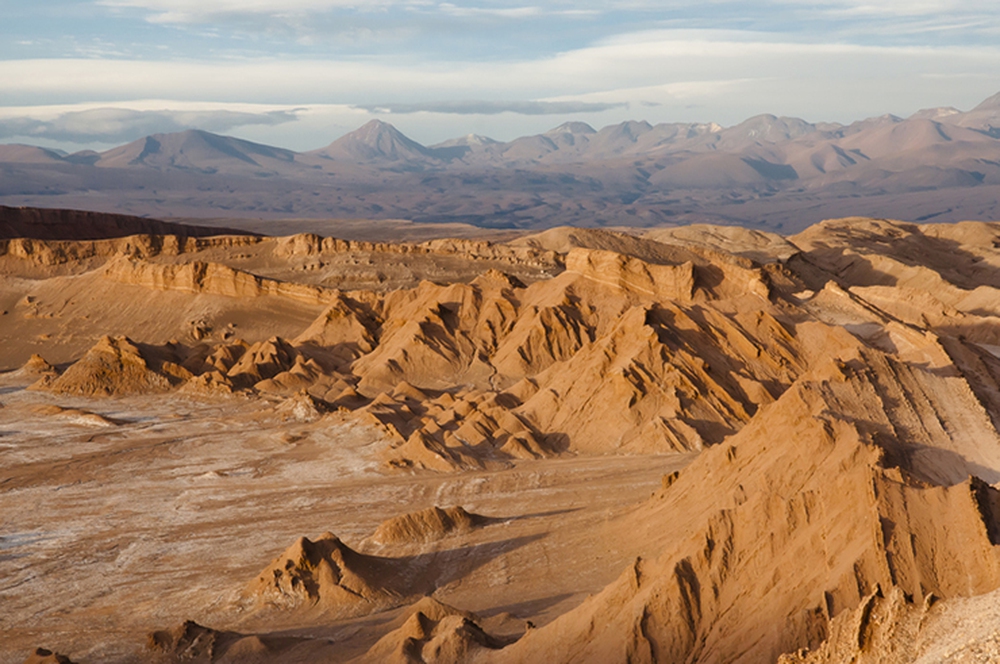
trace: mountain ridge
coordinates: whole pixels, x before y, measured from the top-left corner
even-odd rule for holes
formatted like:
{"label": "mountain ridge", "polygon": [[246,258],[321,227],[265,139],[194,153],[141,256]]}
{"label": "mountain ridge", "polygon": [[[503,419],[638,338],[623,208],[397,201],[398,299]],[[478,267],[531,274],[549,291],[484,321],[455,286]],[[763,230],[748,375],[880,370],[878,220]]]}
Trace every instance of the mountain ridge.
{"label": "mountain ridge", "polygon": [[[445,140],[426,146],[407,136],[392,124],[380,119],[374,119],[319,148],[297,152],[288,149],[197,129],[189,129],[178,132],[152,134],[100,153],[103,165],[109,165],[123,153],[133,153],[140,142],[172,140],[186,142],[196,139],[204,141],[240,160],[247,161],[246,155],[233,148],[237,146],[289,161],[296,155],[314,154],[333,159],[351,157],[372,160],[384,159],[394,161],[416,157],[436,159],[436,148],[460,145],[510,145],[521,140],[564,135],[587,136],[615,136],[634,143],[642,136],[652,131],[665,132],[685,127],[697,130],[697,135],[742,135],[767,142],[780,142],[814,133],[842,137],[857,131],[879,125],[905,123],[912,120],[928,120],[950,125],[959,123],[947,119],[995,109],[1000,117],[1000,93],[996,93],[965,113],[951,107],[938,107],[919,110],[905,119],[891,114],[870,117],[847,124],[818,122],[814,123],[800,118],[763,113],[749,118],[735,125],[723,127],[713,123],[686,123],[662,122],[654,125],[644,120],[629,120],[595,129],[585,122],[568,121],[543,132],[502,141],[484,135],[470,134]],[[2,150],[9,148],[31,148],[42,152],[51,158],[66,160],[83,153],[65,154],[53,149],[18,143],[0,145],[0,160],[17,161],[14,150]],[[141,151],[135,158],[140,164],[147,155]],[[149,153],[158,153],[159,149],[151,145]]]}
{"label": "mountain ridge", "polygon": [[854,215],[940,221],[1000,217],[1000,109],[996,94],[966,113],[946,108],[923,109],[905,119],[888,114],[846,124],[812,122],[765,113],[728,128],[711,123],[651,123],[632,120],[596,129],[580,122],[566,122],[542,133],[501,142],[485,136],[464,136],[425,147],[385,121],[375,119],[319,149],[298,152],[198,130],[154,135],[99,153],[64,154],[30,146],[0,145],[0,163],[8,175],[0,185],[0,204],[91,208],[91,192],[103,192],[102,211],[159,216],[411,219],[420,222],[460,222],[486,228],[542,229],[557,226],[669,226],[697,223],[735,224],[793,233],[825,217]]}

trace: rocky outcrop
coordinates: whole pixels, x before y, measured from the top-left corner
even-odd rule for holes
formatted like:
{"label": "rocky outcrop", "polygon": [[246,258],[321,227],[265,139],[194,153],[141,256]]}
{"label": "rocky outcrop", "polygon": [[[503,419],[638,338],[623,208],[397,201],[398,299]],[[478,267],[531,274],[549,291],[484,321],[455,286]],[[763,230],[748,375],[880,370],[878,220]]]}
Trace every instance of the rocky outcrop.
{"label": "rocky outcrop", "polygon": [[[148,353],[144,355],[138,346],[126,337],[113,337],[105,336],[79,360],[66,369],[63,374],[52,380],[44,379],[35,384],[36,389],[43,389],[55,392],[85,396],[124,396],[168,391],[172,387],[171,382],[163,373],[154,371]],[[183,376],[183,369],[177,365],[178,379]]]}
{"label": "rocky outcrop", "polygon": [[561,260],[557,253],[534,247],[459,239],[439,239],[421,243],[352,241],[320,236],[310,233],[303,233],[278,239],[273,251],[275,255],[284,258],[327,255],[337,253],[363,253],[418,254],[471,257],[479,260],[504,262],[513,265],[527,265],[556,268],[560,266]]}
{"label": "rocky outcrop", "polygon": [[694,266],[690,263],[674,266],[650,264],[635,258],[614,252],[583,249],[574,249],[566,255],[566,270],[601,284],[624,291],[637,292],[657,300],[663,300],[687,302],[693,298],[695,285]]}
{"label": "rocky outcrop", "polygon": [[411,606],[404,614],[402,623],[383,637],[358,660],[358,664],[379,662],[407,664],[414,662],[438,663],[442,664],[473,660],[478,654],[502,648],[508,641],[489,634],[479,625],[474,614],[456,609],[427,596]]}
{"label": "rocky outcrop", "polygon": [[325,533],[315,540],[302,537],[281,554],[244,589],[241,598],[243,610],[304,610],[339,616],[360,615],[400,604],[412,592],[401,569],[390,560],[369,556],[356,552],[331,533]]}
{"label": "rocky outcrop", "polygon": [[293,341],[298,345],[307,344],[336,350],[343,361],[350,361],[373,351],[378,342],[377,335],[379,325],[374,313],[365,305],[341,293],[334,293],[331,303],[315,321]]}
{"label": "rocky outcrop", "polygon": [[[191,342],[150,345],[107,336],[62,374],[36,356],[21,371],[41,378],[36,388],[86,396],[114,396],[182,389],[187,396],[241,392],[261,402],[261,421],[287,420],[286,443],[341,424],[367,427],[379,445],[366,447],[386,472],[449,472],[518,466],[512,475],[533,473],[550,456],[573,469],[577,455],[689,455],[683,472],[668,472],[649,500],[602,519],[601,534],[623,558],[642,552],[610,585],[516,640],[496,638],[488,621],[429,601],[400,608],[439,587],[450,593],[462,584],[441,571],[483,555],[489,573],[508,564],[500,531],[461,507],[424,509],[387,520],[358,551],[328,533],[315,540],[301,538],[248,585],[241,596],[242,619],[312,624],[391,609],[364,661],[627,662],[899,662],[944,655],[932,648],[940,614],[1000,588],[1000,335],[992,290],[1000,267],[998,226],[981,223],[946,229],[880,221],[827,222],[789,245],[768,237],[751,238],[767,263],[722,253],[736,234],[700,232],[681,247],[602,233],[556,232],[527,247],[542,253],[565,241],[565,272],[528,284],[494,269],[464,283],[422,283],[388,292],[312,290],[210,262],[161,263],[118,256],[104,268],[107,278],[188,295],[248,299],[270,297],[310,304],[295,335],[261,334],[250,343],[236,340],[237,320],[222,343],[207,333]],[[185,653],[215,661],[238,652],[285,658],[267,639],[188,625],[159,639],[165,658]],[[413,503],[433,504],[433,495],[475,500],[482,475],[448,480],[460,493],[432,493],[433,477],[414,477]],[[288,256],[359,249],[313,236],[297,236],[280,244]],[[116,422],[82,409],[52,406],[32,415],[110,428]],[[296,446],[298,455],[321,448],[311,441]],[[510,518],[508,534],[524,526]]]}
{"label": "rocky outcrop", "polygon": [[231,235],[199,238],[180,235],[130,235],[120,238],[101,240],[54,240],[31,238],[0,239],[0,256],[9,256],[39,266],[55,266],[79,263],[87,265],[95,261],[102,262],[121,256],[137,259],[147,259],[159,256],[177,256],[194,253],[208,249],[233,249],[259,244],[263,239],[250,235]]}
{"label": "rocky outcrop", "polygon": [[333,292],[319,287],[283,282],[258,276],[215,263],[192,262],[179,265],[171,264],[157,264],[118,256],[105,266],[103,274],[105,278],[116,282],[159,290],[169,290],[195,294],[206,293],[237,298],[254,298],[266,296],[273,296],[307,304],[324,304],[332,299]]}

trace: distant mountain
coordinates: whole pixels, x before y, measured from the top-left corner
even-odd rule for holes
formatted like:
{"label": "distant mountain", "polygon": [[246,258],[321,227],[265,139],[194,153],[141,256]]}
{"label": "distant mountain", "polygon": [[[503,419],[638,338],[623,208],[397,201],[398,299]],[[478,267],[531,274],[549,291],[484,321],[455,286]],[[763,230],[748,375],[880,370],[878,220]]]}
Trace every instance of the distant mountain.
{"label": "distant mountain", "polygon": [[390,124],[375,119],[369,122],[358,129],[343,136],[324,148],[308,153],[335,161],[350,162],[407,164],[412,163],[424,163],[438,159],[433,151],[407,137]]}
{"label": "distant mountain", "polygon": [[27,163],[58,163],[64,161],[64,155],[52,150],[28,145],[14,144],[9,144],[5,145],[0,145],[0,162]]}
{"label": "distant mountain", "polygon": [[100,154],[95,166],[109,168],[122,168],[142,166],[158,169],[179,169],[207,173],[269,174],[288,171],[287,166],[295,161],[295,152],[198,130],[189,130],[177,133],[152,135]]}
{"label": "distant mountain", "polygon": [[751,143],[778,143],[796,139],[816,131],[816,125],[797,118],[779,117],[768,114],[753,117],[731,128],[720,131],[716,134],[720,139],[720,143],[735,146]]}
{"label": "distant mountain", "polygon": [[846,126],[835,128],[832,133],[833,137],[841,138],[855,134],[865,132],[887,126],[893,125],[905,121],[901,118],[890,113],[879,116],[856,121]]}
{"label": "distant mountain", "polygon": [[631,151],[645,134],[653,130],[653,126],[644,121],[629,121],[605,127],[599,130],[594,134],[589,136],[587,153],[607,157]]}
{"label": "distant mountain", "polygon": [[827,217],[853,215],[940,221],[1000,217],[1000,93],[966,112],[947,107],[924,109],[905,119],[888,114],[843,125],[762,114],[726,129],[714,123],[660,123],[629,121],[597,129],[583,122],[566,122],[540,134],[502,141],[472,134],[425,147],[386,122],[374,120],[315,151],[300,153],[197,130],[153,135],[102,153],[84,152],[71,155],[24,145],[0,146],[0,204],[87,207],[99,200],[106,211],[165,216],[407,218],[422,221],[457,221],[489,227],[542,228],[557,225],[658,225],[710,221],[795,230]]}
{"label": "distant mountain", "polygon": [[967,113],[959,113],[942,119],[944,122],[977,130],[994,137],[1000,137],[1000,92],[985,100]]}
{"label": "distant mountain", "polygon": [[910,116],[909,119],[918,119],[943,120],[951,116],[961,114],[961,111],[953,107],[937,107],[935,108],[923,109]]}
{"label": "distant mountain", "polygon": [[450,139],[429,147],[432,150],[437,150],[442,148],[463,147],[482,147],[499,144],[501,142],[485,136],[474,134],[469,134],[458,138]]}
{"label": "distant mountain", "polygon": [[875,159],[915,153],[926,153],[936,146],[951,143],[968,143],[967,149],[975,151],[975,143],[988,150],[996,149],[996,140],[974,130],[925,119],[911,119],[874,127],[867,131],[855,133],[841,141],[841,145],[849,150],[856,151],[869,159]]}
{"label": "distant mountain", "polygon": [[591,135],[597,133],[595,129],[588,124],[583,122],[574,122],[566,122],[544,133],[544,135],[551,137],[563,135]]}
{"label": "distant mountain", "polygon": [[1000,111],[1000,92],[986,99],[971,110],[972,112],[993,111]]}
{"label": "distant mountain", "polygon": [[501,142],[488,137],[475,134],[470,134],[458,138],[450,139],[429,147],[429,151],[438,159],[445,160],[461,159],[466,157],[471,153],[482,153],[491,151],[496,146],[501,146]]}

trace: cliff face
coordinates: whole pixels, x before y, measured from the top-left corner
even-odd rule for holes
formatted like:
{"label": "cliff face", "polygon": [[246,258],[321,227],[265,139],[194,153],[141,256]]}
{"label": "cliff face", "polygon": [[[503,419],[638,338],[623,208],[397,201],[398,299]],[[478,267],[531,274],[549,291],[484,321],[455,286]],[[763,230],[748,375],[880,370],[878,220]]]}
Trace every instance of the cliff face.
{"label": "cliff face", "polygon": [[677,299],[685,303],[693,298],[695,281],[693,265],[689,263],[677,266],[652,265],[630,257],[607,251],[580,249],[574,249],[566,255],[566,271],[578,274],[587,279],[627,292],[637,292],[655,299],[673,301]]}
{"label": "cliff face", "polygon": [[253,236],[224,236],[208,238],[186,237],[182,235],[129,235],[118,238],[97,240],[57,240],[24,238],[0,239],[0,255],[7,255],[40,266],[52,266],[81,264],[88,265],[95,260],[108,260],[118,256],[126,256],[138,259],[189,254],[211,248],[230,250],[257,244],[262,240]]}
{"label": "cliff face", "polygon": [[165,265],[131,260],[122,256],[117,256],[104,266],[103,275],[108,280],[155,290],[172,291],[194,294],[211,294],[234,298],[255,298],[265,296],[272,296],[286,300],[314,305],[325,304],[333,298],[332,291],[318,287],[281,282],[276,280],[263,278],[216,263],[190,262],[179,265]]}

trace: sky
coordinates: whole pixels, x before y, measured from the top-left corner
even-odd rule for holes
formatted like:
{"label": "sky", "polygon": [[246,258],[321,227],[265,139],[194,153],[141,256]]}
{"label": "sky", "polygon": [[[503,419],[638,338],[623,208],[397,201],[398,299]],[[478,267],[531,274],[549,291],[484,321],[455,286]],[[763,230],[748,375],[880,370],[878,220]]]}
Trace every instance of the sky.
{"label": "sky", "polygon": [[631,119],[658,122],[714,122],[728,127],[762,112],[841,124],[890,112],[903,118],[923,108],[953,106],[966,111],[1000,90],[1000,2],[951,0],[663,0],[543,0],[455,2],[405,0],[0,0],[0,143],[25,143],[67,150],[104,149],[154,133],[197,128],[297,150],[317,149],[376,117],[426,145],[476,132],[502,141],[541,132],[567,121],[584,121],[597,128]]}

